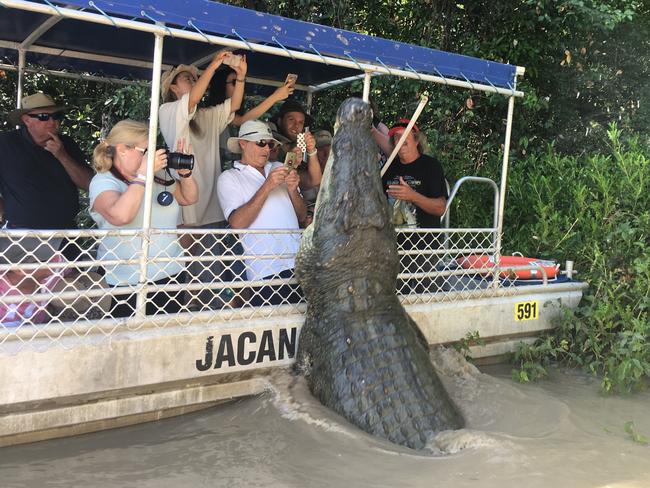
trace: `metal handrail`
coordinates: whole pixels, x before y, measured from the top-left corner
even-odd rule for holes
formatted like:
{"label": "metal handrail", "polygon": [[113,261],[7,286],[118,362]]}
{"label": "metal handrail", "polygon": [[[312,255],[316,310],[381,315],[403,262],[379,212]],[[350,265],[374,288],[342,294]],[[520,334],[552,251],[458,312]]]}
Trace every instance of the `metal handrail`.
{"label": "metal handrail", "polygon": [[496,184],[492,179],[484,177],[470,176],[466,176],[459,179],[455,184],[447,201],[445,211],[440,218],[445,218],[445,226],[449,228],[449,222],[447,217],[452,203],[461,185],[468,181],[488,184],[494,189],[494,207],[493,228],[497,228],[498,222],[499,192],[498,186]]}

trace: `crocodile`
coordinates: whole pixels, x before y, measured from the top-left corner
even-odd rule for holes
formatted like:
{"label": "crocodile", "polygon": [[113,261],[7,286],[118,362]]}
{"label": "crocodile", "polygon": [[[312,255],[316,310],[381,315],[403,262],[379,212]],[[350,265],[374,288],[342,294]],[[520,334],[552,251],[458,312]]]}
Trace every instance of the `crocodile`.
{"label": "crocodile", "polygon": [[380,178],[376,146],[371,133],[372,112],[369,104],[352,97],[339,107],[331,155],[322,180],[313,222],[304,232],[296,259],[295,273],[308,302],[305,322],[300,335],[297,358],[298,368],[305,373],[310,391],[321,402],[366,432],[413,449],[425,449],[438,432],[462,428],[464,420],[447,394],[429,358],[428,347],[419,328],[400,303],[395,293],[399,262],[394,228],[391,222],[390,211]]}

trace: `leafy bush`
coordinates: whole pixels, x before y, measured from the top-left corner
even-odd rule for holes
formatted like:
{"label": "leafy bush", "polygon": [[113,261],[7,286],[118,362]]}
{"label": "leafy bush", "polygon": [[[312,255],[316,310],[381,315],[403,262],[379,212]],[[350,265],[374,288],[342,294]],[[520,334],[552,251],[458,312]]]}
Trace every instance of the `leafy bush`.
{"label": "leafy bush", "polygon": [[511,179],[507,219],[510,225],[505,231],[504,242],[511,243],[525,254],[575,260],[580,278],[591,285],[576,312],[567,311],[556,330],[533,346],[522,346],[514,358],[519,369],[513,375],[523,381],[543,376],[550,360],[581,366],[594,373],[602,375],[602,388],[606,391],[628,392],[642,387],[650,376],[650,176],[648,144],[635,137],[624,138],[613,124],[606,133],[610,153],[579,156],[561,156],[551,148],[542,156],[533,156],[513,167]]}

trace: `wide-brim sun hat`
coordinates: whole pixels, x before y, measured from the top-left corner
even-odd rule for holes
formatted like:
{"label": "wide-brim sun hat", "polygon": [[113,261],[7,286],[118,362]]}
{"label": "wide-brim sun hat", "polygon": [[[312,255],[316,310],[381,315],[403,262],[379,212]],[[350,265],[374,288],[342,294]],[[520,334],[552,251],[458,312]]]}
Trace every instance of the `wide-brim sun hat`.
{"label": "wide-brim sun hat", "polygon": [[179,65],[168,70],[164,72],[161,78],[161,93],[164,101],[167,97],[170,89],[170,87],[177,75],[183,72],[188,72],[192,74],[195,78],[198,78],[198,69],[196,66],[192,65],[179,64]]}
{"label": "wide-brim sun hat", "polygon": [[272,141],[279,143],[278,139],[275,139],[268,125],[264,122],[257,120],[251,120],[243,123],[240,127],[238,137],[230,137],[227,141],[227,147],[230,152],[238,154],[242,152],[239,144],[239,140],[243,140],[257,142],[263,140]]}
{"label": "wide-brim sun hat", "polygon": [[61,105],[57,105],[50,96],[41,92],[38,92],[34,94],[24,97],[21,102],[21,108],[14,110],[8,114],[8,122],[13,126],[20,124],[22,115],[34,110],[45,109],[50,109],[54,112],[67,110],[67,107]]}

